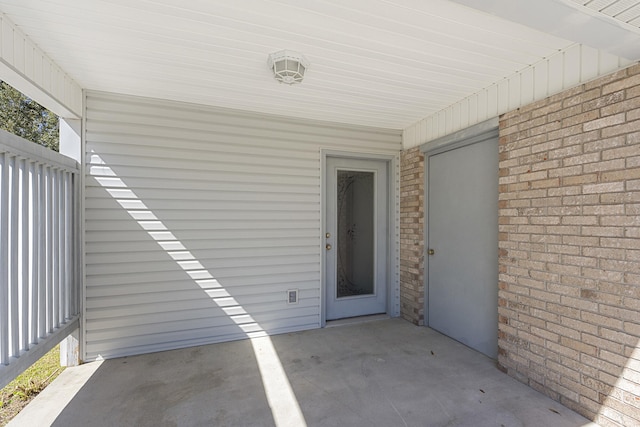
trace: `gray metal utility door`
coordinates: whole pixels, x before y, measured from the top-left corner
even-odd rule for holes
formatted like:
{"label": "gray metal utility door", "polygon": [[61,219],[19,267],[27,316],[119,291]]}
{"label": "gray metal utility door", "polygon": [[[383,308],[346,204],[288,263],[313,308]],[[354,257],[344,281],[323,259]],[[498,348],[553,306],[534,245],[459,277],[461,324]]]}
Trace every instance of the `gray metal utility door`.
{"label": "gray metal utility door", "polygon": [[498,286],[498,162],[497,139],[492,136],[490,139],[431,155],[427,152],[428,200],[428,252],[427,256],[428,280],[427,310],[429,326],[493,358],[497,358],[497,334],[498,316],[497,312]]}
{"label": "gray metal utility door", "polygon": [[326,221],[325,240],[326,262],[326,320],[382,313],[386,312],[387,272],[387,239],[388,205],[387,162],[383,161],[328,157],[326,176]]}

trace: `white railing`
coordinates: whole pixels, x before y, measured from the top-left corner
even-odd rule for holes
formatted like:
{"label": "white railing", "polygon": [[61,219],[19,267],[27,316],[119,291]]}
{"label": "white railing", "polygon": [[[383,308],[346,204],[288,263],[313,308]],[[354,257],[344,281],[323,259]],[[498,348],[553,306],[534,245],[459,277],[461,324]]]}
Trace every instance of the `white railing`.
{"label": "white railing", "polygon": [[77,162],[50,150],[0,130],[0,388],[7,383],[78,327],[81,307],[79,256],[79,215],[80,175]]}

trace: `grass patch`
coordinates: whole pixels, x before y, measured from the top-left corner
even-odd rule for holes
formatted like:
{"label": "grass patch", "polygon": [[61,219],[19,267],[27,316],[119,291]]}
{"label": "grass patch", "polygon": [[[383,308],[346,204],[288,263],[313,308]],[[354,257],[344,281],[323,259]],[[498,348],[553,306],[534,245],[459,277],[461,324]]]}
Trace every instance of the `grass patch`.
{"label": "grass patch", "polygon": [[51,350],[25,371],[0,391],[0,426],[4,426],[14,417],[40,392],[65,369],[60,366],[59,345]]}

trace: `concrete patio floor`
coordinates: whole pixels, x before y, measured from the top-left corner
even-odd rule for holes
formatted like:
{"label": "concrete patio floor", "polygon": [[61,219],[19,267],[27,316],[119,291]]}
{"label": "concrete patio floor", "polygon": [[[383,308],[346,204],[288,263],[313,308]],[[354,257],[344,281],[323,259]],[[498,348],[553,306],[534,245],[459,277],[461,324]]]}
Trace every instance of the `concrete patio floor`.
{"label": "concrete patio floor", "polygon": [[568,427],[597,426],[576,413],[500,372],[494,361],[426,327],[418,327],[399,319],[387,319],[256,339],[217,344],[91,363],[67,370],[30,404],[9,426],[234,426],[378,426],[382,427],[403,426],[539,426]]}

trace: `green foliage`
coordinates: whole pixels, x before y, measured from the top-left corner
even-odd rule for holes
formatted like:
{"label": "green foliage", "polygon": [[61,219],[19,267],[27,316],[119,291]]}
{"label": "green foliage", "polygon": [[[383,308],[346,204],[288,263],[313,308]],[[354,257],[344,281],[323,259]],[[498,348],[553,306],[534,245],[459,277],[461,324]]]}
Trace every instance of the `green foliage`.
{"label": "green foliage", "polygon": [[60,365],[59,344],[41,358],[25,371],[17,377],[0,391],[0,426],[4,426],[10,420],[40,392],[64,370]]}
{"label": "green foliage", "polygon": [[59,121],[56,115],[39,104],[4,82],[0,81],[0,128],[23,138],[58,151],[59,141]]}

